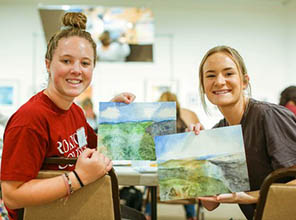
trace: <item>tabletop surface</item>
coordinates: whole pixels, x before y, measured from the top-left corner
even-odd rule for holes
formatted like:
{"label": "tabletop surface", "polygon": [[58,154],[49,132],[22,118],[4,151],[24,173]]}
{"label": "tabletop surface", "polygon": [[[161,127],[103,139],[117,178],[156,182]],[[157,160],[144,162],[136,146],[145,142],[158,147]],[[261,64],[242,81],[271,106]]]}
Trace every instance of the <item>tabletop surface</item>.
{"label": "tabletop surface", "polygon": [[157,172],[139,172],[135,170],[132,166],[113,166],[117,175],[118,179],[119,185],[129,185],[148,186],[157,186],[158,184],[158,179]]}

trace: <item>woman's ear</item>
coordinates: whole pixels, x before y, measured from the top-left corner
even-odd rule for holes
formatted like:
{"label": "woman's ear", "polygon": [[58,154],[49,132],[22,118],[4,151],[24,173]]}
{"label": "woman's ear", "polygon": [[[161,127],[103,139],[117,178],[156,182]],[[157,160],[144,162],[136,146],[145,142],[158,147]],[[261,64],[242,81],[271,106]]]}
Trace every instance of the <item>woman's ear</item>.
{"label": "woman's ear", "polygon": [[50,74],[50,70],[49,72],[50,68],[50,60],[46,59],[45,60],[46,68],[48,73]]}
{"label": "woman's ear", "polygon": [[247,89],[248,85],[249,85],[249,81],[250,79],[248,74],[247,74],[243,76],[243,88],[244,90]]}

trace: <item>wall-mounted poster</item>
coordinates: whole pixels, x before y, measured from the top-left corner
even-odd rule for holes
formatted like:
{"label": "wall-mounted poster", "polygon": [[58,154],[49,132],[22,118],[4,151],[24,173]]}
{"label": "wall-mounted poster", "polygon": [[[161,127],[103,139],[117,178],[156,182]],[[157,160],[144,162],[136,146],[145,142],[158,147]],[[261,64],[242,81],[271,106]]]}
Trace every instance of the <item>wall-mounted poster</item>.
{"label": "wall-mounted poster", "polygon": [[113,160],[155,160],[155,146],[153,137],[157,135],[171,134],[176,133],[176,103],[174,102],[137,103],[126,104],[122,103],[106,102],[99,102],[98,133],[99,138],[98,149]]}
{"label": "wall-mounted poster", "polygon": [[155,79],[151,80],[145,80],[145,100],[149,102],[153,102],[158,101],[158,100],[162,94],[163,93],[169,91],[175,94],[179,93],[178,92],[178,81],[176,80],[164,80]]}
{"label": "wall-mounted poster", "polygon": [[98,60],[102,62],[123,62],[130,61],[153,62],[154,26],[154,17],[152,12],[149,8],[139,7],[107,7],[103,6],[81,5],[43,5],[39,7],[39,11],[46,39],[48,41],[53,34],[60,29],[61,23],[60,24],[61,18],[66,12],[83,12],[87,17],[87,25],[86,30],[91,33],[94,40],[97,44],[97,50]]}
{"label": "wall-mounted poster", "polygon": [[201,196],[209,196],[224,193],[245,191],[249,191],[249,182],[241,125],[232,126],[201,131],[199,135],[195,135],[193,132],[189,132],[155,137],[156,157],[157,157],[160,197],[161,201],[194,198]]}
{"label": "wall-mounted poster", "polygon": [[1,109],[12,109],[17,107],[18,101],[18,93],[19,89],[18,85],[18,81],[14,80],[5,80],[1,79],[0,82],[0,105]]}

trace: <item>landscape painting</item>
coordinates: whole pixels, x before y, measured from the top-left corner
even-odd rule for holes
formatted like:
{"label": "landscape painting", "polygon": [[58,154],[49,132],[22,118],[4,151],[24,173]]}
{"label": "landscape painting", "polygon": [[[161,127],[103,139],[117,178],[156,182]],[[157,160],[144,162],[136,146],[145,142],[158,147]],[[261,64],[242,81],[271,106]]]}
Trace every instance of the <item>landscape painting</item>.
{"label": "landscape painting", "polygon": [[154,139],[154,136],[176,133],[176,102],[169,102],[133,103],[129,104],[110,102],[99,102],[98,133],[99,139],[98,146],[98,150],[114,160],[156,160]]}
{"label": "landscape painting", "polygon": [[224,193],[245,191],[249,191],[249,181],[245,153],[241,125],[232,126],[201,131],[199,135],[196,135],[192,132],[190,132],[154,137],[155,143],[158,168],[158,176],[160,195],[161,201],[194,198],[200,196],[209,196]]}

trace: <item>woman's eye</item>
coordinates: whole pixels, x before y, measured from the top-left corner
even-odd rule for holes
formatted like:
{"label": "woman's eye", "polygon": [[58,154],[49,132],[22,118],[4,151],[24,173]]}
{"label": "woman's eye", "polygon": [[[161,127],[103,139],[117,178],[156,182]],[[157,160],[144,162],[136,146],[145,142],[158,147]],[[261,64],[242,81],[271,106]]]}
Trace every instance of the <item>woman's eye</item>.
{"label": "woman's eye", "polygon": [[85,66],[89,66],[90,64],[90,63],[85,61],[81,63],[83,64],[81,65]]}
{"label": "woman's eye", "polygon": [[207,78],[212,78],[216,76],[214,74],[210,74],[205,77]]}
{"label": "woman's eye", "polygon": [[65,59],[61,61],[64,63],[67,64],[71,63],[70,62],[70,60],[66,59]]}
{"label": "woman's eye", "polygon": [[233,75],[233,73],[231,72],[227,72],[226,75],[229,76]]}

